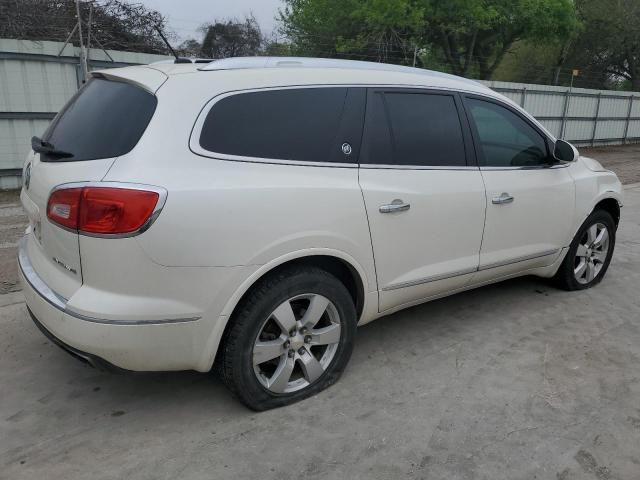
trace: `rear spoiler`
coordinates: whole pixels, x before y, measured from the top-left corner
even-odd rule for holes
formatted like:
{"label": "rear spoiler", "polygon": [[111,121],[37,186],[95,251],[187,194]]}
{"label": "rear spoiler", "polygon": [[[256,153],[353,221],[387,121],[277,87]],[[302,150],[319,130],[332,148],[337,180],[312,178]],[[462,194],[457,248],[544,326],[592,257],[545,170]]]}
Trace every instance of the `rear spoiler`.
{"label": "rear spoiler", "polygon": [[102,78],[109,80],[130,83],[151,93],[155,94],[162,85],[167,81],[168,77],[166,74],[158,70],[141,65],[121,68],[108,69],[90,72],[91,77]]}

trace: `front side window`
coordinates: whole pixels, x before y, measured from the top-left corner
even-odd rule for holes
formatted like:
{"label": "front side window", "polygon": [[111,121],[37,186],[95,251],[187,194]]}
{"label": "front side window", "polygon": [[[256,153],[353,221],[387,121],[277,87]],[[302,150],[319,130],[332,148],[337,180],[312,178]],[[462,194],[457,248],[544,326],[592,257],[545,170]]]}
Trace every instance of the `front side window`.
{"label": "front side window", "polygon": [[478,137],[477,141],[480,147],[479,162],[480,166],[503,167],[522,167],[547,165],[549,159],[545,138],[523,119],[508,109],[492,102],[469,98],[467,102]]}
{"label": "front side window", "polygon": [[148,125],[157,105],[157,98],[152,94],[132,84],[100,78],[92,78],[68,103],[52,123],[43,136],[44,140],[54,145],[56,149],[68,152],[73,155],[64,161],[77,161],[116,157],[128,153],[138,142]]}
{"label": "front side window", "polygon": [[341,144],[338,135],[342,115],[347,95],[347,88],[333,87],[331,88],[312,88],[290,89],[242,93],[226,97],[216,102],[206,116],[200,136],[200,146],[206,150],[211,152],[236,156],[296,161],[323,162],[331,161],[335,158],[334,150],[339,149]]}
{"label": "front side window", "polygon": [[412,92],[395,92],[371,92],[368,104],[363,150],[363,163],[418,166],[465,166],[466,160],[463,133],[454,97],[452,95]]}

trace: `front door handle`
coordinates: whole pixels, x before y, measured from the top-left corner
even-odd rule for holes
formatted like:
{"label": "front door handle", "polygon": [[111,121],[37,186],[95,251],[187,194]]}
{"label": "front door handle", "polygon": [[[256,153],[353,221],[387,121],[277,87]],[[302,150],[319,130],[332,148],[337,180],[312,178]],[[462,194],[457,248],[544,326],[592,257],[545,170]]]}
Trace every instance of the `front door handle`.
{"label": "front door handle", "polygon": [[499,196],[495,197],[492,199],[492,203],[497,205],[504,204],[508,204],[513,202],[515,198],[508,193],[504,192]]}
{"label": "front door handle", "polygon": [[410,209],[410,204],[406,203],[400,199],[394,199],[391,204],[382,205],[378,208],[380,213],[390,213],[406,211]]}

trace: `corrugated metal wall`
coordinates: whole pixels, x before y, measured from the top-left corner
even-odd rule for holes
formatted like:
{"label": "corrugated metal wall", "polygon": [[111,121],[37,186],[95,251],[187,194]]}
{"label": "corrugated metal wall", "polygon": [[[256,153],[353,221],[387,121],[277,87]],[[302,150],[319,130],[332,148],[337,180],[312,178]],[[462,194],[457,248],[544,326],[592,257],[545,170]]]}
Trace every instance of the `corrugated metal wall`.
{"label": "corrugated metal wall", "polygon": [[[54,115],[77,90],[80,84],[79,48],[69,45],[58,55],[63,46],[61,42],[38,42],[4,39],[0,39],[0,189],[20,187],[20,175],[24,159],[30,144],[30,138],[43,132]],[[107,55],[104,51],[92,49],[90,53],[90,68],[97,69],[149,63],[169,58],[164,56],[114,51],[109,50]]]}

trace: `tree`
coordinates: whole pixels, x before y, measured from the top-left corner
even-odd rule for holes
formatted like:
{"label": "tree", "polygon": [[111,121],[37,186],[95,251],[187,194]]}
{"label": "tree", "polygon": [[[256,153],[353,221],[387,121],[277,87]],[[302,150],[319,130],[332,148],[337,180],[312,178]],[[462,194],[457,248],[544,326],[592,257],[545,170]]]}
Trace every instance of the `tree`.
{"label": "tree", "polygon": [[[140,4],[128,2],[124,0],[104,0],[99,3],[91,1],[92,7],[91,35],[102,47],[120,50],[153,53],[166,53],[166,47],[156,31],[156,26],[165,29],[167,20],[158,12],[147,8]],[[0,0],[0,37],[34,40],[64,41],[77,22],[76,13],[76,2],[72,0]],[[83,1],[80,5],[80,11],[83,22],[83,34],[88,35],[87,23],[89,18],[90,3]]]}
{"label": "tree", "polygon": [[259,26],[255,18],[251,15],[242,20],[232,19],[205,24],[198,29],[204,34],[201,50],[201,54],[206,57],[213,58],[222,58],[242,56],[251,56],[256,55],[260,52],[263,45],[263,37]]}
{"label": "tree", "polygon": [[326,57],[336,57],[397,63],[407,63],[411,61],[416,47],[418,34],[423,28],[424,9],[416,0],[286,0],[285,9],[280,12],[281,32],[292,41],[292,52],[303,55]]}
{"label": "tree", "polygon": [[547,42],[568,37],[578,26],[574,6],[571,0],[454,0],[440,1],[434,0],[429,2],[426,21],[429,27],[428,40],[439,46],[453,73],[460,75],[468,75],[474,67],[480,79],[489,79],[512,47],[518,40],[534,40]]}
{"label": "tree", "polygon": [[194,39],[187,39],[180,44],[175,50],[178,55],[184,57],[197,57],[201,56],[202,47],[201,43]]}
{"label": "tree", "polygon": [[583,32],[577,39],[568,60],[584,69],[592,69],[607,73],[613,81],[622,78],[628,81],[632,90],[640,91],[640,3],[636,0],[579,0],[578,5],[579,14],[584,24]]}
{"label": "tree", "polygon": [[420,50],[430,52],[430,57],[453,73],[460,75],[474,75],[489,79],[515,41],[526,39],[546,39],[567,37],[577,26],[573,0],[286,0],[286,7],[281,13],[282,31],[302,52],[324,56],[347,56],[406,64],[412,61],[413,54]]}

